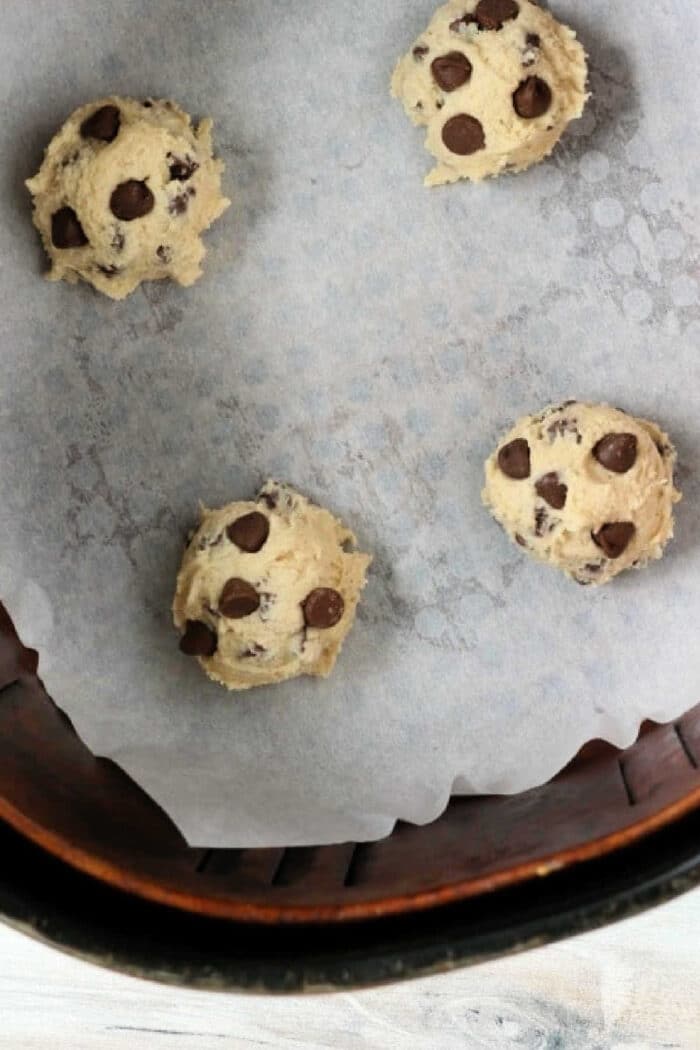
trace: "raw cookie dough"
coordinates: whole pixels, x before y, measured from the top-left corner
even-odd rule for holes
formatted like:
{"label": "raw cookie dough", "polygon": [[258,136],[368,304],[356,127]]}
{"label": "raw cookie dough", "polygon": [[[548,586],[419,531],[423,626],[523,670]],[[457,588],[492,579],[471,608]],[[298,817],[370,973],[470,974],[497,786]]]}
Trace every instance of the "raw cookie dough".
{"label": "raw cookie dough", "polygon": [[483,501],[513,540],[534,556],[553,565],[583,584],[603,584],[628,567],[643,567],[649,560],[661,557],[665,545],[673,534],[673,506],[681,497],[672,484],[676,453],[667,435],[651,422],[634,417],[608,405],[569,401],[518,421],[486,462]]}
{"label": "raw cookie dough", "polygon": [[530,0],[452,0],[437,10],[428,27],[394,69],[391,85],[392,95],[402,101],[407,114],[414,124],[427,126],[425,145],[438,162],[425,181],[426,185],[439,185],[466,178],[476,181],[508,170],[521,171],[548,155],[571,120],[581,115],[586,98],[586,55],[574,32]]}
{"label": "raw cookie dough", "polygon": [[180,647],[187,655],[194,655],[209,676],[231,689],[243,689],[307,674],[327,677],[352,625],[371,556],[354,551],[355,536],[332,515],[285,485],[268,480],[254,502],[234,502],[218,510],[202,509],[201,521],[186,550],[178,577],[173,607],[174,622],[182,633]]}
{"label": "raw cookie dough", "polygon": [[192,285],[201,274],[201,264],[205,251],[200,235],[231,203],[221,194],[222,161],[212,158],[211,121],[206,119],[193,129],[190,117],[171,101],[139,101],[113,96],[79,108],[68,119],[49,145],[39,173],[26,183],[33,197],[34,219],[51,262],[48,279],[75,282],[81,278],[114,299],[123,299],[143,281],[170,277],[184,285]]}

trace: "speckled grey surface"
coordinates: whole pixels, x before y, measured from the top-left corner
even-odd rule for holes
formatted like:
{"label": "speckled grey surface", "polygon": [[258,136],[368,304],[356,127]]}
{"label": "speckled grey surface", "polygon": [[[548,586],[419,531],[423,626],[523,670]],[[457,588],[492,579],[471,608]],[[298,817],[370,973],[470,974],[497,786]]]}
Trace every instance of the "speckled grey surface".
{"label": "speckled grey surface", "polygon": [[[380,836],[397,817],[422,821],[438,814],[454,783],[468,791],[519,790],[549,777],[590,735],[630,743],[641,716],[672,718],[700,698],[700,551],[697,542],[700,446],[700,316],[698,312],[700,137],[694,93],[700,11],[684,3],[659,0],[632,18],[611,2],[560,0],[554,11],[576,28],[591,56],[591,103],[550,160],[522,176],[428,192],[420,184],[430,159],[387,88],[393,62],[431,17],[431,1],[351,4],[156,0],[98,4],[85,0],[4,0],[0,52],[0,334],[4,365],[0,396],[0,591],[27,641],[39,646],[45,683],[93,748],[116,759],[166,806],[195,845],[288,844]],[[47,285],[22,181],[38,167],[43,146],[75,105],[110,92],[174,97],[192,112],[212,115],[233,207],[209,235],[205,278],[191,290],[155,284],[117,305],[82,287]],[[282,476],[343,516],[377,557],[359,619],[332,680],[301,681],[235,698],[212,685],[178,651],[168,611],[183,538],[200,498],[210,505],[248,496],[266,474]],[[677,538],[662,562],[599,591],[577,587],[513,549],[479,504],[482,462],[501,431],[523,412],[569,395],[610,401],[665,425],[680,452]]]}

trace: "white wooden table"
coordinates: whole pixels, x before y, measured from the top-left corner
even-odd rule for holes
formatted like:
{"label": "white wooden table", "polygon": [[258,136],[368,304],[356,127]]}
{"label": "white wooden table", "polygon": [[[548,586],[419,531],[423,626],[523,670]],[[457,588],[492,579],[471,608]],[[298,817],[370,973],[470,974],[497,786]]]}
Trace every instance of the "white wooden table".
{"label": "white wooden table", "polygon": [[638,918],[546,948],[465,970],[375,990],[313,997],[269,998],[184,991],[110,973],[63,955],[0,925],[0,1050],[257,1050],[468,1050],[700,1050],[700,889]]}

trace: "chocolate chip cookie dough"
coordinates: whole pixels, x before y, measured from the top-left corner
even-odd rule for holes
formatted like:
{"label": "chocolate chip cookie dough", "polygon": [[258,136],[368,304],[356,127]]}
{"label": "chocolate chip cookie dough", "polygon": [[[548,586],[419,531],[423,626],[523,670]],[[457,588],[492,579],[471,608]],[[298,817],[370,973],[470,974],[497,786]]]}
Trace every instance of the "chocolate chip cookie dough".
{"label": "chocolate chip cookie dough", "polygon": [[532,555],[559,568],[581,584],[604,584],[626,568],[641,567],[662,555],[664,547],[673,534],[673,506],[681,497],[672,484],[676,453],[667,435],[652,422],[634,417],[608,405],[569,401],[520,420],[486,462],[483,501],[513,540]]}
{"label": "chocolate chip cookie dough", "polygon": [[123,299],[143,281],[169,277],[184,285],[192,285],[201,274],[201,264],[205,251],[200,235],[231,203],[221,193],[223,162],[212,157],[211,120],[204,120],[194,129],[189,116],[171,101],[139,101],[113,96],[82,107],[72,114],[48,146],[40,172],[26,183],[33,197],[34,218],[52,265],[47,277],[74,283],[81,278],[114,299]]}
{"label": "chocolate chip cookie dough", "polygon": [[174,623],[182,633],[180,647],[185,654],[196,657],[208,676],[231,689],[243,689],[305,675],[328,676],[353,622],[371,556],[355,551],[355,536],[331,514],[287,486],[268,480],[254,502],[234,502],[218,510],[203,510],[200,524],[187,547],[179,574],[173,606]]}
{"label": "chocolate chip cookie dough", "polygon": [[586,98],[586,55],[574,32],[530,0],[451,0],[437,10],[425,32],[396,66],[391,83],[392,95],[401,100],[412,123],[427,127],[425,145],[438,162],[425,181],[427,186],[438,185],[466,178],[475,181],[509,170],[520,172],[549,154],[571,120],[581,115]]}

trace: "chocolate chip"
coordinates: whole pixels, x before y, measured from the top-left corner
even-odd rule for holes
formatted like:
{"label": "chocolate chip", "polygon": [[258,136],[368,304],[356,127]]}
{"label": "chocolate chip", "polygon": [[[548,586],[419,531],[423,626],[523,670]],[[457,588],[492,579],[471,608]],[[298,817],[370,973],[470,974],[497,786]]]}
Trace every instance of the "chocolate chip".
{"label": "chocolate chip", "polygon": [[600,572],[603,566],[603,562],[598,562],[596,563],[587,563],[583,566],[583,570],[591,574],[596,574]]}
{"label": "chocolate chip", "polygon": [[453,153],[460,155],[470,155],[485,147],[485,138],[482,124],[475,118],[466,114],[457,114],[449,119],[442,128],[442,139],[445,146]]}
{"label": "chocolate chip", "polygon": [[530,476],[530,450],[527,441],[522,438],[518,438],[499,449],[497,457],[498,464],[502,472],[510,479],[521,480]]}
{"label": "chocolate chip", "polygon": [[516,18],[519,12],[518,4],[513,0],[480,0],[475,11],[475,16],[480,28],[488,30],[499,30],[505,22]]}
{"label": "chocolate chip", "polygon": [[249,646],[240,652],[240,658],[245,659],[256,658],[266,653],[267,651],[266,647],[258,643],[253,643]]}
{"label": "chocolate chip", "polygon": [[125,243],[125,236],[123,232],[118,229],[116,229],[111,242],[111,248],[115,251],[119,252],[123,250]]}
{"label": "chocolate chip", "polygon": [[414,47],[412,51],[412,55],[416,61],[421,61],[429,51],[428,47],[423,45],[419,45]]}
{"label": "chocolate chip", "polygon": [[474,15],[470,13],[466,13],[461,18],[457,19],[450,23],[449,28],[452,31],[458,33],[464,33],[470,24],[478,24]]}
{"label": "chocolate chip", "polygon": [[153,100],[147,99],[142,102],[142,106],[145,108],[152,108],[153,104]]}
{"label": "chocolate chip", "polygon": [[181,215],[185,213],[188,207],[190,197],[196,196],[196,191],[194,187],[190,187],[176,196],[170,201],[168,210],[171,215]]}
{"label": "chocolate chip", "polygon": [[52,242],[55,247],[61,249],[69,249],[81,247],[87,245],[88,241],[76,213],[72,208],[65,206],[53,214],[51,221],[51,232]]}
{"label": "chocolate chip", "polygon": [[630,522],[605,523],[597,532],[592,533],[592,539],[604,552],[610,559],[617,559],[625,550],[636,532],[634,524]]}
{"label": "chocolate chip", "polygon": [[544,507],[539,506],[535,508],[535,525],[534,532],[537,537],[542,537],[546,531],[552,531],[552,527],[549,522],[549,515]]}
{"label": "chocolate chip", "polygon": [[538,76],[530,76],[521,82],[512,97],[514,109],[521,118],[528,119],[536,118],[542,115],[549,109],[552,98],[552,93],[547,83]]}
{"label": "chocolate chip", "polygon": [[131,221],[145,216],[153,210],[155,203],[154,196],[144,181],[130,179],[117,186],[110,197],[110,207],[113,214],[122,221]]}
{"label": "chocolate chip", "polygon": [[218,601],[218,607],[221,614],[226,617],[232,619],[244,618],[257,610],[260,604],[260,597],[253,586],[240,578],[231,578],[225,583]]}
{"label": "chocolate chip", "polygon": [[166,264],[170,263],[172,256],[172,250],[167,246],[159,245],[156,251],[157,258],[163,263]]}
{"label": "chocolate chip", "polygon": [[269,534],[269,520],[262,512],[254,511],[240,517],[227,527],[226,532],[229,539],[234,544],[242,551],[250,553],[256,553],[264,546]]}
{"label": "chocolate chip", "polygon": [[540,38],[538,34],[531,33],[527,33],[525,39],[526,46],[522,53],[521,64],[525,67],[532,66],[536,61],[538,57],[540,45]]}
{"label": "chocolate chip", "polygon": [[527,543],[520,533],[515,533],[514,537],[517,544],[526,549]]}
{"label": "chocolate chip", "polygon": [[188,154],[184,159],[177,157],[172,153],[168,153],[167,158],[169,162],[169,172],[171,180],[183,181],[187,181],[195,174],[200,165]]}
{"label": "chocolate chip", "polygon": [[592,451],[595,459],[605,468],[616,473],[624,473],[631,469],[636,461],[638,444],[636,435],[629,433],[608,433],[596,443]]}
{"label": "chocolate chip", "polygon": [[273,490],[262,492],[257,496],[257,502],[264,502],[269,509],[273,510],[277,508],[279,501],[279,491],[274,489]]}
{"label": "chocolate chip", "polygon": [[535,488],[537,495],[544,499],[553,509],[561,509],[565,506],[568,490],[567,486],[560,481],[559,476],[556,472],[549,472],[541,477],[535,484]]}
{"label": "chocolate chip", "polygon": [[331,588],[316,588],[309,593],[302,604],[305,623],[308,627],[326,629],[335,626],[342,618],[344,611],[344,601],[342,595],[337,591]]}
{"label": "chocolate chip", "polygon": [[185,655],[207,657],[211,656],[216,652],[218,641],[216,633],[207,625],[200,621],[187,620],[186,629],[180,641],[180,649]]}
{"label": "chocolate chip", "polygon": [[566,418],[557,420],[548,425],[547,432],[551,443],[560,436],[562,438],[568,435],[574,435],[577,444],[582,443],[582,435],[578,429],[576,419],[571,419]]}
{"label": "chocolate chip", "polygon": [[83,138],[92,138],[109,143],[115,139],[120,129],[121,118],[119,108],[110,104],[102,107],[97,110],[81,124],[80,133]]}
{"label": "chocolate chip", "polygon": [[434,80],[443,91],[450,92],[468,82],[472,73],[472,67],[467,57],[461,52],[453,51],[434,59],[431,65],[431,70]]}

